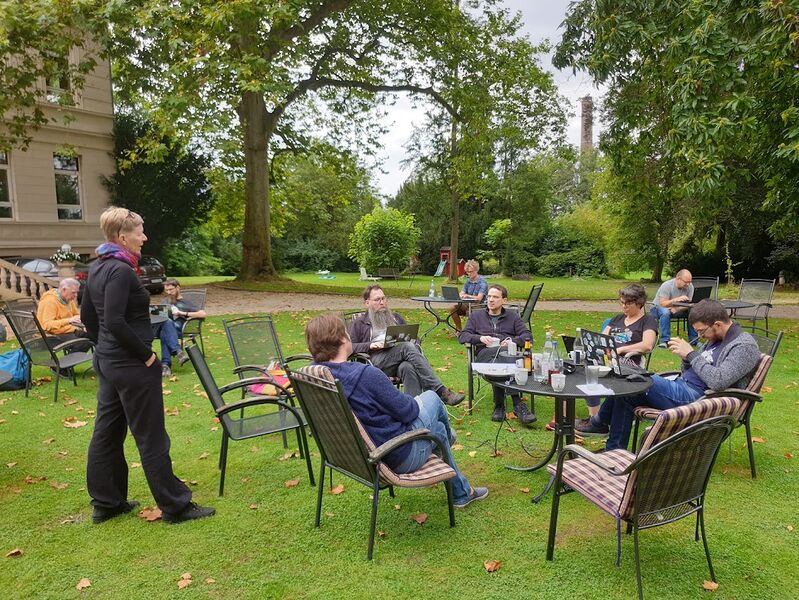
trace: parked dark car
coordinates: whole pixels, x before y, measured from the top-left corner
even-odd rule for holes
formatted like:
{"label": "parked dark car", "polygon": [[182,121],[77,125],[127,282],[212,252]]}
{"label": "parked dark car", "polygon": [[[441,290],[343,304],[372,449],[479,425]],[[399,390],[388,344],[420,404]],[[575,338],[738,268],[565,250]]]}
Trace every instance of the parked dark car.
{"label": "parked dark car", "polygon": [[142,255],[136,270],[138,277],[145,288],[152,294],[158,294],[163,292],[164,287],[163,283],[165,279],[165,267],[154,256]]}

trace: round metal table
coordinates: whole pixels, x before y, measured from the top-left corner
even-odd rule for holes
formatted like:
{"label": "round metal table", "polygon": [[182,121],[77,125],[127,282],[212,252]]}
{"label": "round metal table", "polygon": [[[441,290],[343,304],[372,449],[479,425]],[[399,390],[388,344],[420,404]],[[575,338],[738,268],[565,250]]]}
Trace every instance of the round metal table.
{"label": "round metal table", "polygon": [[451,314],[448,310],[443,319],[440,314],[433,309],[433,305],[442,304],[448,305],[459,304],[473,304],[477,301],[470,299],[451,300],[438,296],[431,297],[429,296],[415,296],[410,299],[418,302],[423,302],[425,310],[431,314],[435,318],[436,322],[423,333],[420,337],[420,343],[430,333],[440,325],[443,324],[456,332],[455,328],[450,322]]}

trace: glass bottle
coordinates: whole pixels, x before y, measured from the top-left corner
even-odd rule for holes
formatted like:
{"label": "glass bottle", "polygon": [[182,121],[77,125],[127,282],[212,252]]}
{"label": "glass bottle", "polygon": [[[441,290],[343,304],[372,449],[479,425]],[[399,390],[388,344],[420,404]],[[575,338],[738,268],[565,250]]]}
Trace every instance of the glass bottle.
{"label": "glass bottle", "polygon": [[573,345],[574,361],[575,365],[580,365],[583,363],[585,356],[584,349],[581,338],[581,328],[577,328],[575,340]]}
{"label": "glass bottle", "polygon": [[434,280],[432,278],[431,281],[428,293],[428,297],[432,298],[436,296]]}

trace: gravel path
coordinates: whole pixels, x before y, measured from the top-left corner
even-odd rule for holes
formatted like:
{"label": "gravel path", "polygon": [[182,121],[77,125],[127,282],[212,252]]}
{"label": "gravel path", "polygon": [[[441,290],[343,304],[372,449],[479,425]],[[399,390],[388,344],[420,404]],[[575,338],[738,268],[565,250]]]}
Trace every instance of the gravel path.
{"label": "gravel path", "polygon": [[[335,295],[295,294],[244,291],[228,289],[212,285],[208,290],[207,310],[210,315],[241,314],[260,312],[272,312],[314,310],[356,310],[363,307],[363,302],[359,297]],[[597,302],[593,301],[540,301],[536,308],[545,311],[579,311],[618,312],[618,303],[614,301]],[[799,319],[799,305],[777,305],[770,312],[770,316],[777,318]],[[392,308],[417,309],[422,308],[422,304],[403,297],[394,296],[389,288],[386,288],[390,304]]]}

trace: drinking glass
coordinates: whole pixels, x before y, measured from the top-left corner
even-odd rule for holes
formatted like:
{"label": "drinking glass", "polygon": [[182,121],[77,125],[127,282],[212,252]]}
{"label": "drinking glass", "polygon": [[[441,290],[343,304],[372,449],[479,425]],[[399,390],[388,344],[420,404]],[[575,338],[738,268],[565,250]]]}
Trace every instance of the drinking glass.
{"label": "drinking glass", "polygon": [[586,377],[586,384],[590,385],[594,385],[598,384],[599,372],[600,369],[598,365],[586,365],[585,369]]}
{"label": "drinking glass", "polygon": [[566,375],[562,373],[554,373],[551,378],[553,391],[557,392],[561,392],[565,387]]}
{"label": "drinking glass", "polygon": [[543,371],[543,354],[533,354],[534,372],[534,379],[538,382],[542,382],[545,378]]}

